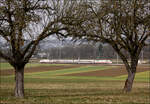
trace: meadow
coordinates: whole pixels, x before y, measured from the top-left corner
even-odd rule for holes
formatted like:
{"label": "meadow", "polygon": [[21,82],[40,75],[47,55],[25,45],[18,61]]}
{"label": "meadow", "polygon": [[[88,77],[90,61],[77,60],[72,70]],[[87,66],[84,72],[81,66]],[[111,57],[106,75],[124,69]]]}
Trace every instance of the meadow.
{"label": "meadow", "polygon": [[[24,67],[28,68],[42,66],[58,66],[67,65],[71,65],[69,64],[48,64],[34,63],[29,63]],[[2,70],[13,69],[13,67],[8,63],[0,63],[0,70]]]}
{"label": "meadow", "polygon": [[[86,74],[77,76],[79,75],[77,74],[86,73],[90,73],[97,72],[102,73],[107,70],[107,71],[112,70],[115,72],[115,70],[119,70],[121,66],[100,65],[90,64],[92,65],[86,64],[88,65],[78,65],[80,64],[73,65],[69,64],[69,68],[67,64],[41,64],[37,63],[39,64],[29,64],[26,66],[32,70],[38,69],[38,71],[32,71],[31,73],[25,72],[25,98],[23,99],[19,99],[15,98],[13,94],[14,90],[14,76],[13,74],[9,75],[4,75],[0,76],[0,104],[149,104],[150,102],[150,92],[149,81],[150,75],[149,66],[143,66],[139,68],[138,70],[142,70],[141,68],[145,71],[137,72],[134,83],[132,92],[130,93],[126,93],[122,91],[124,84],[125,78],[126,80],[127,75],[123,72],[120,74],[114,76],[110,76],[106,73],[102,76],[87,75]],[[6,71],[12,70],[12,67],[10,66],[6,63],[1,63],[0,68],[1,71]],[[49,68],[49,70],[41,71],[37,68],[42,68],[40,67],[46,68],[44,67]],[[63,68],[56,68],[54,67],[59,67],[58,66]]]}

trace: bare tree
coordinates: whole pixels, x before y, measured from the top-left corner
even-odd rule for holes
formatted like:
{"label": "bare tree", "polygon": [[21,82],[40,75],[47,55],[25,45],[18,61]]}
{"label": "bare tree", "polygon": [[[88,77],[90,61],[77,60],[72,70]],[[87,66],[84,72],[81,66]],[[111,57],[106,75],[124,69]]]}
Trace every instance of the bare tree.
{"label": "bare tree", "polygon": [[[124,91],[129,92],[131,91],[136,71],[138,63],[139,56],[143,47],[150,43],[147,41],[150,36],[150,5],[149,0],[99,0],[101,1],[96,0],[87,2],[86,0],[85,1],[80,8],[83,8],[79,10],[81,17],[73,17],[73,15],[71,21],[72,20],[74,24],[72,26],[68,26],[70,29],[70,33],[74,34],[73,37],[83,38],[94,41],[98,42],[99,41],[110,44],[113,48],[118,54],[124,63],[127,71],[128,72],[128,76],[125,82]],[[127,56],[125,52],[130,56],[130,61],[129,61]],[[75,31],[71,31],[72,30],[77,30]],[[80,15],[75,15],[78,16]]]}
{"label": "bare tree", "polygon": [[0,0],[0,36],[1,46],[7,43],[7,47],[1,48],[0,49],[0,57],[4,58],[6,60],[14,67],[15,71],[15,79],[16,83],[15,88],[15,96],[18,97],[24,97],[24,68],[25,66],[29,61],[36,48],[40,41],[47,37],[51,35],[57,35],[64,36],[64,32],[66,28],[62,25],[61,21],[65,16],[66,12],[65,11],[71,7],[69,7],[71,3],[67,0]]}

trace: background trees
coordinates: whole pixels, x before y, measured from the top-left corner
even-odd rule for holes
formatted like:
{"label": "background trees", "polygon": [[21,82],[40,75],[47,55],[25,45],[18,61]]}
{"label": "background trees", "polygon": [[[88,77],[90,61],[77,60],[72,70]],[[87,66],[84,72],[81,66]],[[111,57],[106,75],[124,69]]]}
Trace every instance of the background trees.
{"label": "background trees", "polygon": [[[47,39],[41,42],[37,49],[39,50],[37,51],[36,51],[32,57],[36,58],[40,58],[57,59],[73,59],[73,55],[75,59],[81,58],[79,59],[98,59],[99,55],[99,45],[100,43],[85,42],[81,41],[82,40],[75,42],[70,41],[72,40],[66,39],[62,41],[59,41],[59,39],[51,39],[47,38]],[[103,51],[101,56],[99,57],[102,59],[107,59],[115,61],[117,60],[117,56],[119,58],[117,55],[117,54],[113,48],[108,44],[102,44],[103,48]],[[140,55],[140,60],[148,60],[150,56],[149,51],[149,47],[150,45],[143,47],[141,54]],[[129,55],[124,50],[124,53],[128,59],[130,59]],[[41,53],[45,53],[46,55],[44,57],[40,56]],[[83,54],[86,53],[88,54]],[[86,48],[87,47],[89,48]],[[62,57],[59,57],[60,56]]]}

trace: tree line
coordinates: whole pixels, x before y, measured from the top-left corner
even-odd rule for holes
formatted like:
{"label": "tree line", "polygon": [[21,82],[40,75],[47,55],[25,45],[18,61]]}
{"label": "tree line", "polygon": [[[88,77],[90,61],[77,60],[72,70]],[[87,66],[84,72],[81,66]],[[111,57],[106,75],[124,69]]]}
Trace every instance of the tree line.
{"label": "tree line", "polygon": [[[82,43],[84,44],[64,45],[56,47],[51,47],[44,49],[41,48],[43,47],[39,47],[39,49],[33,56],[33,58],[42,59],[107,59],[111,60],[112,59],[116,59],[118,57],[119,59],[119,57],[115,51],[110,45],[106,44],[101,47],[101,51],[99,51],[99,44],[94,44]],[[149,51],[149,46],[145,46],[140,55],[140,60],[144,59],[145,60],[149,60],[150,56]],[[39,55],[42,53],[44,53],[44,55]],[[127,56],[127,53],[123,53],[126,54]],[[129,56],[128,57],[129,59]]]}

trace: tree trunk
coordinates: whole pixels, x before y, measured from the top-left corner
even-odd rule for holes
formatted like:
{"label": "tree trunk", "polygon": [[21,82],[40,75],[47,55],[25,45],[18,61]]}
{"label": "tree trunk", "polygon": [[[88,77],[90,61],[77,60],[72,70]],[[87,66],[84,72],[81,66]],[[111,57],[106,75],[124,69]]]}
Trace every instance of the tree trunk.
{"label": "tree trunk", "polygon": [[24,96],[24,67],[22,68],[18,68],[20,69],[16,68],[15,71],[15,83],[16,81],[15,90],[15,96],[21,98],[25,97]]}
{"label": "tree trunk", "polygon": [[133,83],[135,76],[138,63],[138,57],[135,57],[138,55],[133,55],[135,54],[131,55],[131,61],[130,65],[126,63],[125,65],[126,67],[127,73],[128,71],[128,76],[125,82],[124,89],[125,92],[131,92],[133,84]]}
{"label": "tree trunk", "polygon": [[128,76],[125,82],[124,89],[125,92],[131,92],[132,88],[135,75],[134,71],[133,73],[131,72],[132,73],[128,73]]}

